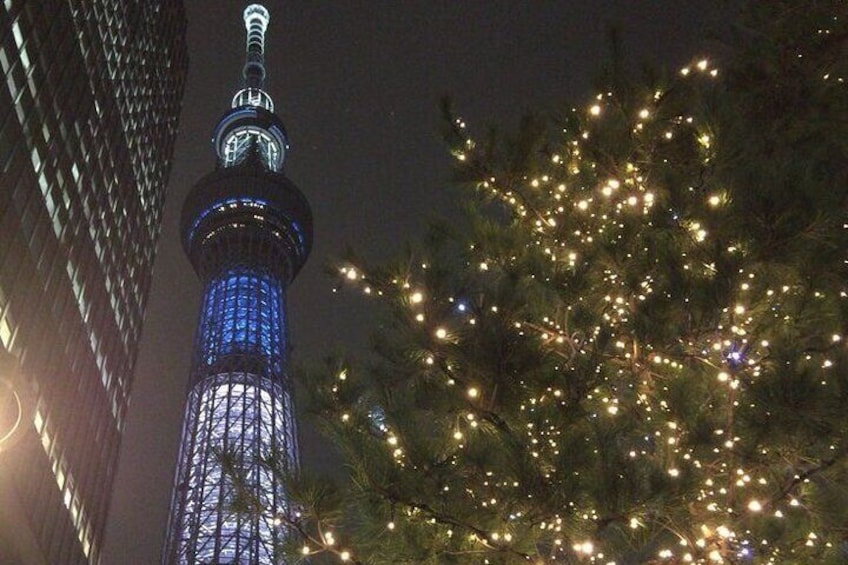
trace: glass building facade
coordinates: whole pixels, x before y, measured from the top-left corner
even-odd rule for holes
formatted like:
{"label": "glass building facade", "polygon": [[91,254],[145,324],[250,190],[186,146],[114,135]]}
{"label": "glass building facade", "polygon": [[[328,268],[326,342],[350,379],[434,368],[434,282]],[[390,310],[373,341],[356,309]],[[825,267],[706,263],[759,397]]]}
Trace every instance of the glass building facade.
{"label": "glass building facade", "polygon": [[[262,5],[252,4],[243,11],[247,38],[247,59],[244,69],[244,88],[235,94],[231,109],[218,121],[213,140],[219,167],[196,184],[183,206],[181,229],[184,248],[205,288],[196,334],[183,431],[165,547],[161,558],[164,565],[224,564],[267,565],[282,563],[277,551],[286,532],[281,517],[292,511],[279,476],[298,469],[297,433],[288,363],[289,348],[286,315],[286,290],[308,257],[312,240],[312,215],[306,198],[282,172],[288,142],[283,124],[273,111],[273,99],[263,90],[265,32],[271,16]],[[232,504],[238,493],[252,502],[253,512],[240,513]],[[238,478],[225,465],[235,457]]]}
{"label": "glass building facade", "polygon": [[0,563],[43,563],[69,565],[99,562],[121,435],[123,430],[171,162],[187,66],[184,8],[180,0],[0,0],[0,229],[0,356],[9,360],[0,379],[13,385],[22,401],[22,425],[15,444],[0,453]]}

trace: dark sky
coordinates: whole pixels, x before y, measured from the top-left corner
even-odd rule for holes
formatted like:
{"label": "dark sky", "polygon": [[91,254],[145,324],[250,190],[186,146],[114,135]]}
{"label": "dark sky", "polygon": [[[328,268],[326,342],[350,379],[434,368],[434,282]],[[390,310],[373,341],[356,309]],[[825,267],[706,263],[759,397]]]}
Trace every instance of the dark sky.
{"label": "dark sky", "polygon": [[[586,104],[593,93],[591,84],[607,55],[607,28],[613,23],[621,29],[625,50],[633,62],[647,60],[677,67],[703,52],[705,31],[719,28],[728,14],[723,2],[699,0],[464,0],[460,1],[408,0],[267,0],[271,18],[266,45],[267,85],[292,140],[285,171],[311,201],[315,220],[315,244],[310,260],[288,294],[294,363],[308,365],[341,348],[354,351],[365,346],[369,330],[367,305],[352,296],[331,294],[333,283],[324,273],[324,266],[350,246],[366,257],[385,257],[421,234],[429,218],[445,214],[456,198],[449,188],[450,159],[440,139],[439,98],[449,93],[471,129],[482,133],[491,124],[514,126],[523,112],[531,108],[566,108]],[[245,35],[240,13],[248,1],[187,0],[190,69],[164,220],[108,528],[104,565],[149,565],[158,562],[167,517],[201,288],[178,243],[179,209],[191,185],[215,166],[209,140],[214,126],[240,85]],[[312,435],[301,437],[305,471],[321,464],[319,440]]]}

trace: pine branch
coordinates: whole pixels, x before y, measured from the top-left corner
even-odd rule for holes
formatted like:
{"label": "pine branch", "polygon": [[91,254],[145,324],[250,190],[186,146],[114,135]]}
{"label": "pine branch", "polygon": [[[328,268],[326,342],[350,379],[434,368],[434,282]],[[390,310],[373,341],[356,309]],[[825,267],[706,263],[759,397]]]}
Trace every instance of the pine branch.
{"label": "pine branch", "polygon": [[415,511],[423,512],[431,519],[440,524],[463,529],[474,534],[478,541],[490,550],[517,556],[526,560],[532,559],[531,555],[515,550],[504,544],[492,544],[488,532],[480,528],[449,515],[437,511],[428,504],[403,497],[377,485],[371,485],[374,489],[393,504],[401,504]]}
{"label": "pine branch", "polygon": [[824,472],[841,460],[848,454],[848,449],[844,449],[832,458],[823,460],[817,465],[801,473],[796,475],[784,485],[780,492],[773,496],[771,502],[772,506],[785,499],[796,490],[797,487],[804,483],[809,479],[819,474]]}

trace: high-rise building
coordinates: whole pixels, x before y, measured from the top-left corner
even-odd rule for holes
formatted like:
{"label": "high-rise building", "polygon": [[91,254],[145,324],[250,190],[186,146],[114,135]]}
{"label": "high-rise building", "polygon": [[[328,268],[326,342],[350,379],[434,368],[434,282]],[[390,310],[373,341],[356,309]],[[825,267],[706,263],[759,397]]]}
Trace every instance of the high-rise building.
{"label": "high-rise building", "polygon": [[[195,185],[183,207],[181,229],[183,247],[203,284],[204,295],[196,334],[183,431],[163,560],[163,564],[277,564],[276,547],[283,533],[274,521],[289,509],[284,490],[262,461],[274,456],[280,472],[295,470],[299,461],[289,366],[285,291],[307,259],[312,244],[312,215],[306,198],[282,171],[288,145],[285,130],[264,87],[264,42],[270,14],[262,5],[252,4],[243,13],[247,36],[247,60],[243,70],[244,87],[235,94],[230,110],[219,120],[213,140],[219,166]],[[260,501],[259,511],[241,515],[231,508],[234,483],[223,462],[233,456],[243,475],[240,483],[251,499]]]}
{"label": "high-rise building", "polygon": [[14,445],[8,446],[8,430],[0,432],[0,563],[71,565],[99,562],[121,436],[123,431],[176,133],[187,66],[184,9],[181,0],[3,0],[0,4],[0,208],[0,384],[0,394],[15,399],[0,405],[18,413],[1,419],[16,428]]}

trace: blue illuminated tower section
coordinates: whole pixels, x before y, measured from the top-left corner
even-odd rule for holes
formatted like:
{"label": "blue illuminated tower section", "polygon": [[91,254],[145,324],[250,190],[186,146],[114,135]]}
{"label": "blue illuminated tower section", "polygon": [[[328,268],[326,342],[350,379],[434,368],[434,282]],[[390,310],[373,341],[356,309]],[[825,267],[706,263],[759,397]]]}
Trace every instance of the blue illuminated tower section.
{"label": "blue illuminated tower section", "polygon": [[[284,533],[275,524],[275,518],[289,510],[284,490],[262,461],[274,456],[281,471],[296,470],[299,460],[288,363],[286,290],[308,257],[312,241],[312,217],[308,201],[282,171],[288,143],[284,125],[274,113],[273,101],[264,89],[264,36],[270,17],[265,7],[254,3],[243,11],[247,35],[247,59],[244,69],[244,87],[233,96],[232,109],[221,118],[212,139],[218,160],[217,169],[196,184],[183,206],[181,231],[184,248],[205,289],[196,336],[182,439],[163,560],[163,564],[279,564],[274,547]],[[221,463],[234,453],[245,478],[244,485],[260,503],[260,509],[248,515],[232,512],[233,482]]]}

